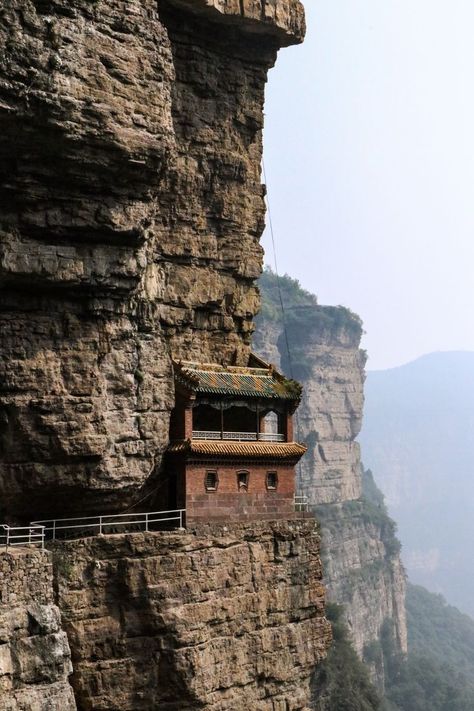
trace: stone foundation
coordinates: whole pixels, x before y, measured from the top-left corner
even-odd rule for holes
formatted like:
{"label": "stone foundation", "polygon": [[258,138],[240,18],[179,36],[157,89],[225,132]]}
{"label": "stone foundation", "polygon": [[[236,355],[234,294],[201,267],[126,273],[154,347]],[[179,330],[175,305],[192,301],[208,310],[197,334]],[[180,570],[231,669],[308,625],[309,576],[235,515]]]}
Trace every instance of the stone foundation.
{"label": "stone foundation", "polygon": [[300,711],[308,707],[310,679],[315,665],[324,657],[330,640],[330,628],[325,618],[318,531],[313,521],[198,526],[183,532],[167,532],[99,537],[58,545],[55,555],[58,598],[72,650],[74,666],[73,684],[80,711],[193,711],[200,708],[209,711]]}

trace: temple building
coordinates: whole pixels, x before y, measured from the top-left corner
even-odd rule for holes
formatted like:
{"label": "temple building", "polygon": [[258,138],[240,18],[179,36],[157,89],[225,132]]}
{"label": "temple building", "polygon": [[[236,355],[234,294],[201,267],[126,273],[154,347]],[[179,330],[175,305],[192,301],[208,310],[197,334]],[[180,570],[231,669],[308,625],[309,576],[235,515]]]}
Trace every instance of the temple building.
{"label": "temple building", "polygon": [[174,363],[176,403],[171,419],[170,438],[166,467],[171,498],[179,508],[186,509],[186,522],[210,520],[241,520],[295,517],[295,466],[307,448],[293,440],[293,416],[302,396],[300,384],[284,377],[271,366],[252,355],[248,367],[241,367],[191,362]]}

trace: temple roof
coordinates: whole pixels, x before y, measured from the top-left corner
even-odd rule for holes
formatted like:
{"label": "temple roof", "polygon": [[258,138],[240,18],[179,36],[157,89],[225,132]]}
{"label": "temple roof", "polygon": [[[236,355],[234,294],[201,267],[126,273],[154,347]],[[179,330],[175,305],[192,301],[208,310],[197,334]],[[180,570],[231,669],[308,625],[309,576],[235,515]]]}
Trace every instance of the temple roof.
{"label": "temple roof", "polygon": [[251,356],[250,363],[255,365],[245,367],[183,361],[174,363],[176,382],[193,394],[222,395],[255,398],[287,400],[298,402],[301,396],[301,386],[295,381],[286,378],[275,370],[272,366],[265,363],[255,356]]}
{"label": "temple roof", "polygon": [[172,442],[167,451],[173,454],[178,454],[182,453],[193,454],[204,456],[206,455],[214,457],[218,456],[231,457],[240,457],[252,459],[266,459],[289,460],[299,459],[304,455],[307,450],[306,446],[295,442],[287,443],[245,442],[214,440],[186,440],[178,442]]}

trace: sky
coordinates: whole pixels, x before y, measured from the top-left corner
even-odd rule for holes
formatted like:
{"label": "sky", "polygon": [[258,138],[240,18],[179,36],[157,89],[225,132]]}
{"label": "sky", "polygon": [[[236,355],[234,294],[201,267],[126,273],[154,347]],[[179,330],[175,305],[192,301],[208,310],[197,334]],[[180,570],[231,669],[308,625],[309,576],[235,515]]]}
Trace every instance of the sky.
{"label": "sky", "polygon": [[[369,370],[399,366],[427,352],[453,350],[474,350],[474,46],[474,2],[466,0],[306,0],[308,35],[304,45],[282,50],[268,81],[264,151],[268,193],[277,248],[278,270],[300,280],[302,286],[317,294],[320,304],[343,304],[358,313],[364,321],[364,346],[369,352]],[[263,239],[267,263],[274,264],[268,228]]]}

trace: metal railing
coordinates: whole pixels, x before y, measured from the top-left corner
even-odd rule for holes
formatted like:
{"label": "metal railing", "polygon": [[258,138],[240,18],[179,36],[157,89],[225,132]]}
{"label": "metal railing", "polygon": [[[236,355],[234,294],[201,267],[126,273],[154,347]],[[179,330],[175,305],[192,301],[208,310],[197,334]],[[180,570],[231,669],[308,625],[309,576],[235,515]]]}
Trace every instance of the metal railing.
{"label": "metal railing", "polygon": [[104,515],[92,517],[82,517],[63,519],[48,520],[33,522],[31,526],[41,526],[44,530],[44,539],[51,540],[81,538],[93,535],[120,533],[126,532],[149,531],[156,530],[165,524],[165,528],[173,527],[184,528],[184,521],[185,509],[178,510],[153,512]]}
{"label": "metal railing", "polygon": [[217,431],[193,431],[192,434],[193,439],[200,440],[219,440],[242,441],[255,441],[278,442],[285,442],[285,434],[267,433],[241,432]]}
{"label": "metal railing", "polygon": [[308,512],[309,508],[309,504],[308,497],[305,495],[295,495],[294,503],[295,505],[295,512]]}
{"label": "metal railing", "polygon": [[45,539],[45,527],[40,524],[33,524],[23,527],[13,527],[3,524],[0,527],[0,547],[5,547],[6,551],[10,547],[38,546],[43,550]]}

